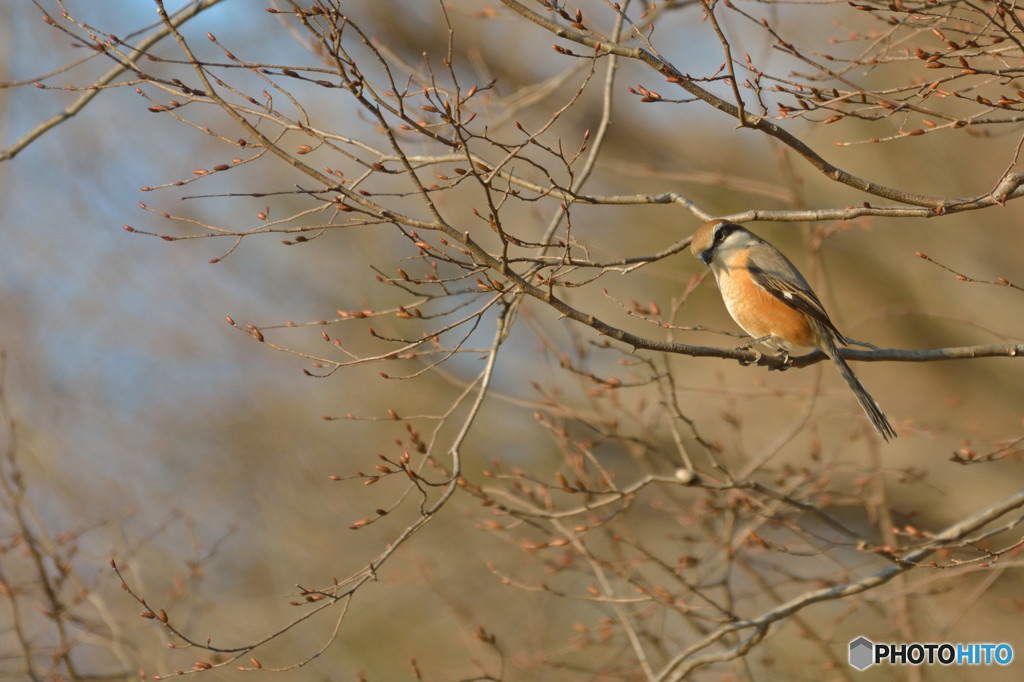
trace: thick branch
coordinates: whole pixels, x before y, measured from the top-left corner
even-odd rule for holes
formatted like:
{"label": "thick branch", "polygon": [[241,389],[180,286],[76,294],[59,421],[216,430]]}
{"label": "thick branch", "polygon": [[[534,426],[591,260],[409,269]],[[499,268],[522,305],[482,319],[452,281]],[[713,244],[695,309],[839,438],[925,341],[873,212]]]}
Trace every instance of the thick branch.
{"label": "thick branch", "polygon": [[596,51],[617,55],[644,63],[695,97],[732,117],[740,120],[742,125],[762,132],[778,140],[795,151],[816,169],[833,180],[872,195],[910,205],[928,207],[939,212],[945,212],[953,202],[947,199],[907,192],[880,184],[855,176],[828,162],[800,139],[769,120],[742,111],[734,104],[720,98],[696,84],[692,79],[659,57],[640,47],[627,47],[620,44],[602,41],[581,31],[563,26],[531,10],[516,0],[501,0],[504,5],[558,37],[592,48]]}

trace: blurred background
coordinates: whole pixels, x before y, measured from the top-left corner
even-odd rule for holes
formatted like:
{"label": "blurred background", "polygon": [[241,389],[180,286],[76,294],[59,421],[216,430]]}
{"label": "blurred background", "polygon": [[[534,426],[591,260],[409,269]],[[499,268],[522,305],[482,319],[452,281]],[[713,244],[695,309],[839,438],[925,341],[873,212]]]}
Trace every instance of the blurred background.
{"label": "blurred background", "polygon": [[[170,117],[152,113],[132,86],[106,90],[73,118],[49,131],[0,167],[0,330],[11,461],[22,471],[37,526],[65,543],[81,582],[75,592],[95,608],[76,661],[93,675],[187,670],[194,655],[169,649],[161,625],[142,620],[106,563],[115,556],[135,590],[193,636],[231,647],[262,637],[296,616],[295,585],[323,586],[363,568],[408,521],[407,515],[352,533],[347,526],[398,495],[402,485],[386,480],[371,488],[329,479],[374,468],[377,454],[400,456],[408,429],[387,414],[430,414],[452,401],[481,367],[478,358],[460,358],[446,369],[405,384],[382,379],[377,366],[356,367],[319,380],[302,374],[310,363],[255,342],[226,323],[279,325],[337,318],[336,311],[378,308],[394,294],[376,282],[371,266],[391,270],[409,243],[379,229],[336,231],[309,245],[283,245],[275,235],[247,238],[231,253],[231,238],[166,241],[122,229],[186,233],[138,204],[243,230],[272,202],[252,197],[185,199],[200,195],[290,187],[296,176],[277,160],[180,188],[141,192],[187,178],[238,153]],[[991,464],[966,467],[950,460],[963,447],[985,455],[1017,441],[1024,430],[1024,368],[1012,358],[934,363],[857,363],[856,371],[899,431],[900,439],[882,448],[864,437],[859,409],[830,366],[770,374],[730,362],[682,357],[652,360],[676,372],[675,398],[706,440],[724,443],[723,459],[740,466],[779,448],[772,467],[819,472],[823,457],[831,464],[822,491],[851,524],[864,524],[863,495],[881,495],[896,523],[936,531],[1021,487],[1019,449]],[[588,679],[606,608],[552,598],[540,586],[552,569],[502,536],[481,529],[478,502],[465,496],[444,509],[355,600],[336,644],[294,679],[413,679],[415,658],[427,678]],[[804,270],[844,334],[884,347],[915,348],[1018,342],[1024,334],[1020,290],[964,281],[915,255],[919,251],[969,277],[1024,283],[1019,201],[1002,207],[926,220],[862,219],[840,224],[750,224]],[[709,213],[860,205],[866,197],[830,182],[789,151],[700,104],[642,103],[626,89],[639,83],[671,99],[681,96],[646,70],[624,61],[614,94],[613,124],[587,192],[621,195],[681,192]],[[451,27],[455,57],[468,82],[497,81],[493,94],[494,132],[515,130],[500,112],[513,98],[534,98],[515,115],[533,130],[587,81],[582,98],[545,137],[576,146],[600,118],[602,76],[553,52],[551,35],[494,3],[454,2],[446,18],[435,2],[377,1],[350,8],[362,29],[411,65],[445,56]],[[466,447],[468,479],[499,466],[549,473],[559,466],[558,446],[534,415],[549,391],[566,412],[593,408],[585,383],[559,367],[559,353],[626,383],[649,376],[623,350],[596,348],[596,333],[529,301],[497,368],[494,390]],[[898,119],[827,126],[784,123],[826,158],[861,177],[928,195],[958,197],[987,193],[1013,161],[1020,126],[939,132],[880,144],[834,144],[896,134]],[[113,65],[46,23],[30,2],[0,7],[0,82],[27,84],[0,89],[3,149],[83,95],[81,89]],[[887,594],[911,594],[909,612],[930,623],[923,639],[1019,643],[1019,578],[966,571],[961,583],[902,585]],[[655,253],[690,234],[702,221],[676,205],[574,206],[571,229],[595,261]],[[625,274],[610,273],[566,296],[572,305],[647,337],[662,338],[665,330],[628,314],[628,307],[669,309],[703,267],[686,252]],[[208,31],[241,58],[280,64],[311,63],[308,46],[260,3],[226,0],[186,26],[185,34],[205,56],[222,54],[202,37]],[[660,453],[608,447],[603,462],[625,486],[637,472],[668,473],[680,463],[663,425],[663,397],[649,387],[621,393],[624,430],[666,445]],[[651,39],[667,60],[694,74],[712,74],[722,61],[720,43],[693,5],[663,15]],[[153,2],[64,3],[80,23],[126,39],[158,21]],[[833,625],[839,664],[852,635],[897,639],[900,624],[871,611],[851,620],[838,603],[808,617]],[[330,610],[257,654],[281,667],[325,645],[338,612]],[[373,124],[348,98],[312,91],[304,102],[318,123],[355,136],[372,134]],[[756,665],[803,680],[830,668],[785,636],[758,650]],[[711,280],[693,292],[670,322],[734,330]],[[780,12],[789,32],[843,36],[857,26],[831,24],[828,6]],[[665,518],[647,501],[634,530],[685,544],[685,518]],[[505,221],[534,238],[553,217],[556,202],[514,205]],[[12,586],[33,573],[17,563],[16,530],[4,519],[4,583]],[[317,325],[274,332],[281,345],[323,353]],[[14,632],[0,625],[0,674],[20,671]],[[735,337],[674,331],[676,341],[733,346]],[[486,564],[493,561],[533,591],[503,585]],[[329,329],[356,347],[370,341],[354,326]],[[791,556],[780,559],[780,573],[814,574]],[[807,408],[814,410],[814,427],[785,436]],[[456,216],[471,204],[456,192],[442,205]],[[885,564],[857,555],[838,572]],[[864,488],[862,476],[884,469],[886,485]],[[689,434],[686,441],[698,467],[709,463]],[[474,333],[470,343],[486,348],[492,327]],[[501,652],[480,639],[480,627],[497,635]],[[784,59],[761,44],[759,64]],[[154,53],[181,58],[168,39]],[[738,38],[749,34],[739,21],[727,26]],[[596,2],[594,22],[611,24]],[[229,138],[228,120],[210,116]],[[622,668],[606,679],[635,679]],[[59,18],[57,3],[40,4]]]}

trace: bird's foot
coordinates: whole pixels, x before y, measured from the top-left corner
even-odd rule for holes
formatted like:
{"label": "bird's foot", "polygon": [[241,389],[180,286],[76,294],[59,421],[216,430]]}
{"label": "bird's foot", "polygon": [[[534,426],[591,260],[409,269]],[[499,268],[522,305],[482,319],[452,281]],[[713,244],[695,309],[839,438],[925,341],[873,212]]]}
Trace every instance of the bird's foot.
{"label": "bird's foot", "polygon": [[762,359],[763,355],[760,351],[755,350],[753,347],[766,339],[764,338],[756,338],[758,339],[753,339],[742,345],[736,346],[736,350],[747,351],[752,351],[755,356],[751,359],[741,359],[738,361],[741,366],[748,366],[752,364],[757,364]]}
{"label": "bird's foot", "polygon": [[779,366],[770,366],[769,371],[777,370],[778,371],[784,371],[792,367],[793,362],[788,351],[785,349],[779,349],[779,350],[775,357],[783,363]]}

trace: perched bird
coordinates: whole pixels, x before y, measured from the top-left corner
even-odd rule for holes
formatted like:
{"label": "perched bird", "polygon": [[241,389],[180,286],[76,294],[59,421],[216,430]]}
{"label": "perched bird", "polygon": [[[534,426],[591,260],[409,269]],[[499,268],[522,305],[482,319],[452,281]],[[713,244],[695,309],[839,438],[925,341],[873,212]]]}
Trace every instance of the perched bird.
{"label": "perched bird", "polygon": [[777,349],[785,355],[795,346],[816,347],[831,359],[853,392],[878,434],[886,441],[896,437],[896,433],[876,402],[868,393],[838,351],[838,344],[847,344],[805,279],[788,259],[770,244],[739,225],[719,219],[704,223],[695,233],[691,245],[691,253],[711,268],[729,313],[739,326],[756,341]]}

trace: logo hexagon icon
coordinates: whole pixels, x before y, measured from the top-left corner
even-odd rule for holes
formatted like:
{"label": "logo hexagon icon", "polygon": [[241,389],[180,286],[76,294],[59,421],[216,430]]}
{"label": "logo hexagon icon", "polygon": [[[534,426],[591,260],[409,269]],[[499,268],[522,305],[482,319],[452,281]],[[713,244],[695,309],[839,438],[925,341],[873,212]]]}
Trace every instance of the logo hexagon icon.
{"label": "logo hexagon icon", "polygon": [[849,661],[850,665],[857,669],[862,671],[873,664],[873,643],[862,636],[850,642],[849,647]]}

